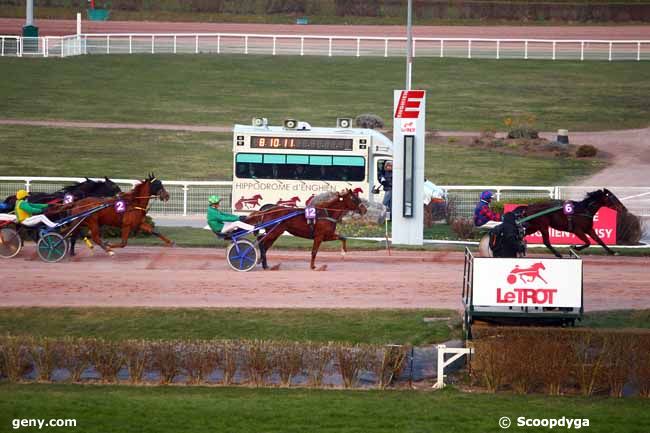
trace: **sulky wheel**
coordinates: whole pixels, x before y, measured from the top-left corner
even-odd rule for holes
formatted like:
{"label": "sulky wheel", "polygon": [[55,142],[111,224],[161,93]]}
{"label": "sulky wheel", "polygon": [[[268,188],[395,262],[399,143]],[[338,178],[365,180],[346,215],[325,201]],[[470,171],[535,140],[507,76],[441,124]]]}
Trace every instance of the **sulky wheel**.
{"label": "sulky wheel", "polygon": [[252,270],[257,264],[260,257],[260,251],[256,244],[247,239],[239,239],[228,246],[226,253],[226,258],[228,263],[233,270],[241,272],[246,272]]}
{"label": "sulky wheel", "polygon": [[15,256],[19,253],[23,246],[22,239],[16,230],[12,228],[7,227],[0,229],[0,258],[11,258]]}
{"label": "sulky wheel", "polygon": [[58,233],[52,232],[41,236],[37,244],[37,250],[38,254],[43,261],[54,263],[63,259],[66,255],[69,249],[69,245],[68,240]]}

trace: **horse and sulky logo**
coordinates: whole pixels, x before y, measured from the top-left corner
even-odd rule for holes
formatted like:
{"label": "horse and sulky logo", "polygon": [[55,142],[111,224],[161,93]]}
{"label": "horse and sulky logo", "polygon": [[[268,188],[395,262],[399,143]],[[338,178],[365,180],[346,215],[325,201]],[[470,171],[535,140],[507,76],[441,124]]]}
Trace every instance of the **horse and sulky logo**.
{"label": "horse and sulky logo", "polygon": [[517,265],[509,272],[506,278],[507,283],[511,286],[517,286],[510,289],[497,288],[497,304],[512,304],[553,305],[554,301],[554,295],[558,292],[557,288],[539,287],[541,284],[548,286],[548,282],[541,274],[546,268],[543,262],[537,262],[528,267],[523,268]]}

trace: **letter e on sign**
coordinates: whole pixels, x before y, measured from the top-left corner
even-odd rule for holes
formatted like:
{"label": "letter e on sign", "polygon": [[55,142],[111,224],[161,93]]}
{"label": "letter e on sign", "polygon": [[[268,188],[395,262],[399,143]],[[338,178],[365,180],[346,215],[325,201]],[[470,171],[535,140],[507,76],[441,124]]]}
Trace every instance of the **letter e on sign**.
{"label": "letter e on sign", "polygon": [[419,118],[421,102],[424,97],[424,90],[403,90],[401,93],[394,117],[399,118],[415,119]]}

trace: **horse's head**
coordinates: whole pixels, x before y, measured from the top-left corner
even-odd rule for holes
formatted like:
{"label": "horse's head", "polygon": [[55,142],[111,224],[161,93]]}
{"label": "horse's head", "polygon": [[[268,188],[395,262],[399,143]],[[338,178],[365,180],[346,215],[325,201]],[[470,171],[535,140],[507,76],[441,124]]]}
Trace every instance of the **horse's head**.
{"label": "horse's head", "polygon": [[169,200],[170,196],[164,187],[162,181],[156,177],[152,172],[147,179],[145,179],[144,183],[149,185],[149,194],[153,196],[157,196],[160,200],[165,202]]}
{"label": "horse's head", "polygon": [[122,192],[121,188],[107,177],[106,176],[104,182],[96,182],[95,187],[92,192],[93,195],[104,197],[112,197]]}
{"label": "horse's head", "polygon": [[605,202],[604,201],[604,206],[610,208],[619,212],[627,212],[627,208],[623,204],[612,192],[607,189],[603,189],[603,194]]}
{"label": "horse's head", "polygon": [[339,202],[343,204],[343,208],[347,210],[354,211],[358,212],[359,214],[363,215],[367,212],[367,208],[362,202],[357,193],[349,189],[347,189],[337,193],[337,197]]}

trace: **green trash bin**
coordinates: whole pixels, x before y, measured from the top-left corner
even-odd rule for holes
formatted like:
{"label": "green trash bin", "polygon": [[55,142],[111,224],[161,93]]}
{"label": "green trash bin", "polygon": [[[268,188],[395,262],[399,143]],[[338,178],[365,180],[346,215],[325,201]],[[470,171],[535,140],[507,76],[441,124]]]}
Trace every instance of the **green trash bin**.
{"label": "green trash bin", "polygon": [[104,21],[108,20],[110,12],[109,10],[105,9],[87,9],[87,11],[88,19],[92,21]]}
{"label": "green trash bin", "polygon": [[[39,53],[38,27],[31,25],[27,25],[22,28],[23,44],[23,53]],[[29,39],[33,37],[35,39]]]}

